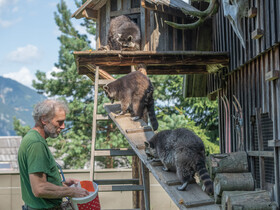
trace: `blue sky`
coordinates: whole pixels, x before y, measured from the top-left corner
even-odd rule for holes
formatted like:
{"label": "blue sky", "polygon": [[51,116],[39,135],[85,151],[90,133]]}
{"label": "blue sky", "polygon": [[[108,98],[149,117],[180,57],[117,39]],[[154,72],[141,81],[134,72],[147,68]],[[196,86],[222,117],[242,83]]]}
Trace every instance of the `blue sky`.
{"label": "blue sky", "polygon": [[[60,33],[54,19],[54,12],[57,11],[56,6],[59,0],[0,0],[0,76],[1,76],[13,79],[31,88],[32,79],[35,79],[35,72],[38,70],[46,72],[48,76],[53,71],[57,71],[54,65],[58,60],[58,52],[60,44],[57,38],[60,34]],[[77,10],[74,0],[65,0],[66,3],[72,14]],[[77,30],[81,33],[85,33],[85,31],[80,25],[81,20],[79,20],[72,18],[72,22]],[[94,37],[91,37],[92,45],[94,45]]]}

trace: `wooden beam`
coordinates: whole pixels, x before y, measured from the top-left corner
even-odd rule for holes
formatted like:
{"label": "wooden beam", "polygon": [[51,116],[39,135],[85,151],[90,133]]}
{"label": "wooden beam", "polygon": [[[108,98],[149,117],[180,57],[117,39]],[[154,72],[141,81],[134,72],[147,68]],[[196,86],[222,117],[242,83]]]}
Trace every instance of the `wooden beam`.
{"label": "wooden beam", "polygon": [[163,51],[159,52],[151,51],[83,51],[79,52],[75,51],[74,54],[80,65],[91,64],[102,66],[130,66],[139,64],[154,65],[186,65],[184,64],[193,65],[206,65],[219,64],[226,67],[229,63],[228,53],[222,52],[196,51]]}
{"label": "wooden beam", "polygon": [[100,185],[99,188],[99,192],[103,192],[120,191],[143,191],[144,189],[144,187],[140,185],[116,185],[118,186],[114,185]]}
{"label": "wooden beam", "polygon": [[134,184],[139,185],[139,179],[106,179],[102,180],[95,180],[93,181],[99,185],[105,185],[120,184]]}
{"label": "wooden beam", "polygon": [[[171,66],[167,65],[165,66],[161,65],[163,66],[146,66],[147,68],[147,74],[165,75],[172,74],[208,74],[207,70],[207,66],[203,65],[175,65]],[[111,74],[127,74],[131,72],[131,70],[130,66],[101,66],[100,68],[104,71],[105,71]],[[78,69],[79,74],[83,75],[87,75],[91,70],[84,66],[80,66]]]}
{"label": "wooden beam", "polygon": [[263,30],[258,28],[259,29],[254,30],[251,34],[252,39],[256,39],[255,40],[260,38],[264,35],[264,31]]}
{"label": "wooden beam", "polygon": [[97,114],[97,121],[104,121],[109,120],[109,119],[108,115]]}
{"label": "wooden beam", "polygon": [[96,149],[95,152],[95,156],[134,156],[135,154],[135,152],[131,149],[123,148],[125,149]]}
{"label": "wooden beam", "polygon": [[279,78],[279,70],[272,70],[266,73],[265,74],[265,80],[267,81],[271,81],[275,80]]}
{"label": "wooden beam", "polygon": [[109,83],[115,81],[115,79],[109,79],[111,80],[105,79],[101,79],[103,80],[99,80],[99,85],[101,86]]}
{"label": "wooden beam", "polygon": [[187,208],[196,207],[207,205],[213,204],[215,203],[214,199],[207,199],[203,200],[195,201],[185,202],[184,204]]}
{"label": "wooden beam", "polygon": [[98,16],[98,11],[87,8],[85,9],[84,9],[82,13],[83,17],[88,18],[86,19],[91,19],[96,20],[96,19]]}
{"label": "wooden beam", "polygon": [[152,128],[149,126],[145,126],[145,127],[130,129],[126,129],[126,133],[130,134],[133,133],[138,133],[152,131]]}
{"label": "wooden beam", "polygon": [[268,146],[271,147],[280,147],[280,140],[276,139],[278,140],[272,140],[268,141]]}
{"label": "wooden beam", "polygon": [[249,151],[247,152],[248,156],[257,157],[274,157],[274,155],[273,151]]}
{"label": "wooden beam", "polygon": [[130,8],[132,9],[124,10],[117,11],[113,11],[110,13],[110,17],[114,17],[122,15],[123,15],[139,14],[140,12],[140,8]]}
{"label": "wooden beam", "polygon": [[255,7],[251,7],[248,12],[248,18],[253,18],[257,16],[257,8]]}

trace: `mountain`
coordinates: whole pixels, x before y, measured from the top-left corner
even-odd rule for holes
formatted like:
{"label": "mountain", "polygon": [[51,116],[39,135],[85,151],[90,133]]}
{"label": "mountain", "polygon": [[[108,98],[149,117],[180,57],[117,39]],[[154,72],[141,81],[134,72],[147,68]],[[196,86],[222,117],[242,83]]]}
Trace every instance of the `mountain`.
{"label": "mountain", "polygon": [[14,80],[6,78],[0,76],[0,136],[12,136],[16,135],[16,134],[13,128],[13,116],[20,120],[22,125],[29,125],[30,127],[34,126],[34,121],[32,117],[32,113],[33,107],[36,103],[45,99],[46,97],[38,93],[34,90],[28,87],[21,84]]}

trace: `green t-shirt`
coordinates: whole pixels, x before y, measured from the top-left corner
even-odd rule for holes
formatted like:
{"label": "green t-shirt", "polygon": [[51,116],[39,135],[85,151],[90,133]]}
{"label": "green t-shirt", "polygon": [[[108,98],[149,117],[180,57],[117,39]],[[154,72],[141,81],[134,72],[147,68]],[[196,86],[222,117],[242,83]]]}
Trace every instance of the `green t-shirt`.
{"label": "green t-shirt", "polygon": [[62,198],[60,199],[39,198],[35,197],[33,193],[31,188],[31,184],[29,178],[29,174],[40,172],[45,173],[47,177],[47,181],[56,185],[62,186],[61,179],[56,163],[53,156],[48,147],[46,140],[35,130],[31,129],[24,137],[21,143],[18,153],[18,161],[20,172],[21,190],[22,194],[22,198],[26,205],[30,206],[32,208],[40,209],[45,208],[49,208],[57,206],[62,202]]}

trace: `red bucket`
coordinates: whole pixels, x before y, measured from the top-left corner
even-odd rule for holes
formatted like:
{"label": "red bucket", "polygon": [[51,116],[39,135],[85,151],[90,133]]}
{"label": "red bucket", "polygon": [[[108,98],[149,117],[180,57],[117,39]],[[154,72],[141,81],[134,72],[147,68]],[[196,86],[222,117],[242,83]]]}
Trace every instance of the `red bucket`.
{"label": "red bucket", "polygon": [[81,187],[88,190],[90,194],[88,196],[79,198],[71,198],[71,201],[75,210],[99,210],[101,209],[98,194],[98,186],[95,182],[89,181],[81,181],[78,185],[78,187]]}

